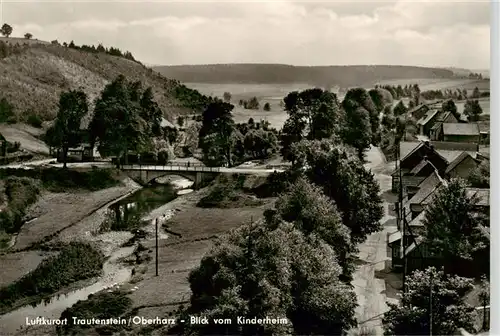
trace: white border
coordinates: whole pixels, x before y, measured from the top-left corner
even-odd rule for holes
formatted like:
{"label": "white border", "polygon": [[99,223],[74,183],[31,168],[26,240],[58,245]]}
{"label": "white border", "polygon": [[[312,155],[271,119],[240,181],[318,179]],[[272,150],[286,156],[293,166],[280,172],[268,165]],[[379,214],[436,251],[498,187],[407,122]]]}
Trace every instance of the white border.
{"label": "white border", "polygon": [[500,26],[499,22],[500,16],[500,3],[496,0],[491,1],[491,20],[490,24],[491,28],[490,43],[491,52],[490,55],[490,91],[491,107],[490,114],[491,122],[490,126],[491,140],[491,147],[490,151],[491,159],[491,179],[490,200],[491,216],[490,220],[491,240],[491,267],[490,274],[491,292],[490,335],[500,335],[500,319],[498,318],[500,311],[500,269],[498,266],[500,259],[500,245],[497,245],[500,240],[500,229],[497,225],[500,220],[500,183],[499,176],[494,173],[499,168],[498,163],[500,144],[500,127],[500,119],[497,111],[500,110],[499,98],[500,84],[499,52]]}

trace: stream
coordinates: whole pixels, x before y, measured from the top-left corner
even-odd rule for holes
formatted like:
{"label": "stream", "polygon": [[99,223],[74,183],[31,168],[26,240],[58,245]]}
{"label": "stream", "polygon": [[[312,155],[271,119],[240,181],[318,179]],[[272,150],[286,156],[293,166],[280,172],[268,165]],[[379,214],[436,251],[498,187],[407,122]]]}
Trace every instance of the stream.
{"label": "stream", "polygon": [[[112,252],[109,258],[103,265],[103,274],[98,281],[88,286],[67,293],[54,296],[35,305],[26,305],[6,314],[0,316],[0,335],[7,335],[21,331],[26,327],[26,318],[44,317],[48,319],[57,319],[66,308],[70,307],[78,301],[87,299],[89,295],[114,286],[123,284],[129,281],[132,275],[132,267],[120,264],[119,260],[129,256],[135,251],[136,245],[126,247],[121,247]],[[170,181],[166,184],[158,184],[140,189],[131,195],[109,206],[108,210],[119,221],[126,221],[129,216],[138,215],[142,218],[146,218],[154,224],[154,218],[148,216],[153,210],[172,201],[178,196],[191,191],[189,181],[182,180],[178,181]],[[145,231],[150,231],[150,227],[155,225],[146,225]],[[162,233],[160,238],[166,238],[168,234]]]}

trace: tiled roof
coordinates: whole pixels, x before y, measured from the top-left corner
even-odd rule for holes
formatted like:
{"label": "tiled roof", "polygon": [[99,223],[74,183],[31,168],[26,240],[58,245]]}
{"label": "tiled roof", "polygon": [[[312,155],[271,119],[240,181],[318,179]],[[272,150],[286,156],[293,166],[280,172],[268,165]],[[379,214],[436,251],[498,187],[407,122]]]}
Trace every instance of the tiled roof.
{"label": "tiled roof", "polygon": [[447,174],[455,168],[468,157],[473,157],[467,152],[462,152],[457,158],[450,163],[445,172]]}
{"label": "tiled roof", "polygon": [[417,122],[418,125],[425,125],[440,111],[436,109],[432,109],[432,110],[427,111],[425,115],[420,119]]}
{"label": "tiled roof", "polygon": [[479,127],[477,123],[444,123],[443,126],[443,134],[448,135],[479,135]]}

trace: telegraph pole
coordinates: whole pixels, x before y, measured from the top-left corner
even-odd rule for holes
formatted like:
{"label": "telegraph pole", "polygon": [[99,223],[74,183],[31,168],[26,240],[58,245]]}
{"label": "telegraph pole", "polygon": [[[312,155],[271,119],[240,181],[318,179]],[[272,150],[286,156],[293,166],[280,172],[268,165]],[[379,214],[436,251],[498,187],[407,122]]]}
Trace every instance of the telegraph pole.
{"label": "telegraph pole", "polygon": [[158,218],[156,218],[155,225],[155,232],[156,250],[156,276],[158,276]]}
{"label": "telegraph pole", "polygon": [[431,274],[430,279],[430,291],[429,306],[430,304],[429,311],[429,335],[432,336],[433,332],[433,300],[433,274]]}

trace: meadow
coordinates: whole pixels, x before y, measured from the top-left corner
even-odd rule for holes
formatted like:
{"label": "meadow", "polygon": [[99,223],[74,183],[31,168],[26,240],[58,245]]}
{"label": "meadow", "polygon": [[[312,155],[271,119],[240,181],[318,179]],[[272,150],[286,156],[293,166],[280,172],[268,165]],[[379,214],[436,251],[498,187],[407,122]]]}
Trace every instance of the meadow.
{"label": "meadow", "polygon": [[[206,95],[222,97],[224,92],[230,92],[232,96],[231,103],[236,106],[233,111],[233,115],[236,122],[246,122],[250,118],[257,120],[267,120],[274,127],[280,129],[283,125],[287,118],[287,114],[280,106],[280,101],[290,92],[298,90],[302,90],[314,87],[307,84],[228,84],[195,83],[183,83],[189,87],[197,90]],[[416,79],[392,80],[382,81],[377,84],[382,85],[396,85],[419,84],[421,91],[433,90],[460,89],[466,89],[470,95],[477,85],[480,91],[489,91],[490,80],[460,79],[414,78]],[[248,99],[254,96],[258,98],[261,106],[260,110],[249,110],[237,105],[240,99]],[[483,98],[479,100],[484,114],[490,114],[490,102],[489,98]],[[466,101],[460,101],[455,103],[459,111],[462,112]],[[271,107],[271,111],[265,111],[261,108],[267,101]],[[409,100],[403,97],[403,102],[407,105]],[[339,100],[343,99],[343,94],[338,95]],[[372,87],[367,85],[366,88]]]}

